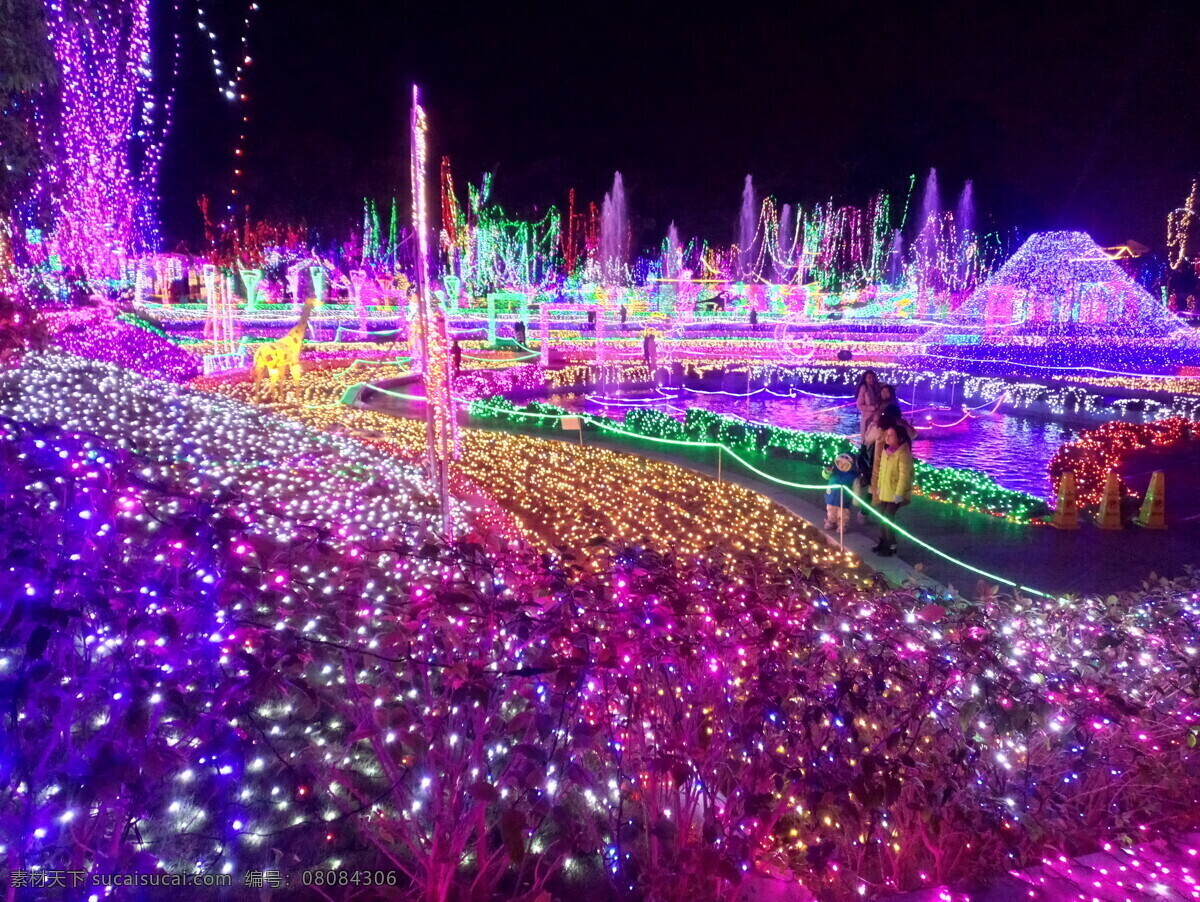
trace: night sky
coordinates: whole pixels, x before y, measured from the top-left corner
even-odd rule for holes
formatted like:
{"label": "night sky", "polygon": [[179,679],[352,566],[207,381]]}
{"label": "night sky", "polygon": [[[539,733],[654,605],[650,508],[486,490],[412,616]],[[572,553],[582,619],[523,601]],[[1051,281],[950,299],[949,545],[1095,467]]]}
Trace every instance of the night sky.
{"label": "night sky", "polygon": [[[1106,245],[1132,238],[1156,248],[1164,244],[1165,215],[1183,200],[1200,165],[1200,4],[1011,4],[726,4],[714,15],[703,5],[644,4],[643,8],[584,2],[557,5],[370,2],[366,0],[263,0],[251,38],[245,192],[253,216],[305,222],[326,236],[340,235],[361,216],[362,196],[407,198],[408,94],[413,81],[421,83],[431,122],[434,160],[450,155],[460,193],[485,170],[496,171],[496,198],[515,213],[565,204],[568,188],[597,203],[621,169],[639,244],[657,243],[673,218],[684,237],[699,234],[723,244],[733,239],[744,175],[784,202],[863,203],[881,187],[903,198],[910,174],[938,167],[944,202],[952,203],[965,177],[973,179],[982,224],[1004,229],[1084,228]],[[195,198],[204,191],[217,196],[229,182],[239,108],[220,99],[194,13],[183,21],[183,57],[175,119],[163,172],[164,220],[168,238],[196,240],[200,224]],[[240,0],[209,0],[222,54],[232,58],[246,5]]]}

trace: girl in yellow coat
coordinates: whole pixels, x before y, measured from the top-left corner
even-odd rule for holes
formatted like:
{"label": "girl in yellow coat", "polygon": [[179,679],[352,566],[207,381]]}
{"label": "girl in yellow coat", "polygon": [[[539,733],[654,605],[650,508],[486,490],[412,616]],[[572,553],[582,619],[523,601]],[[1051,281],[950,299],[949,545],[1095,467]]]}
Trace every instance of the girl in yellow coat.
{"label": "girl in yellow coat", "polygon": [[[910,440],[907,430],[890,422],[882,431],[882,435],[876,445],[872,484],[873,504],[890,520],[894,520],[899,509],[910,502],[913,488],[913,460]],[[885,522],[879,543],[873,550],[877,553],[889,556],[895,554],[897,548],[895,530]]]}

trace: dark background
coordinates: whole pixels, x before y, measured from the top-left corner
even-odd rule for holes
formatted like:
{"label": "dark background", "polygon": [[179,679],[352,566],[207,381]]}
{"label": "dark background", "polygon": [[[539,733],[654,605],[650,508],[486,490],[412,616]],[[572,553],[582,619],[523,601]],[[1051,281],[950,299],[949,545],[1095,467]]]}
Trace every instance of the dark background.
{"label": "dark background", "polygon": [[[409,85],[420,82],[431,123],[433,176],[442,153],[450,155],[460,193],[485,170],[496,171],[496,198],[515,213],[564,204],[572,186],[582,201],[598,201],[621,169],[640,245],[658,243],[673,218],[684,236],[699,235],[724,244],[734,237],[744,175],[752,173],[759,193],[806,204],[828,199],[860,205],[882,187],[902,205],[910,174],[918,173],[918,190],[930,165],[938,168],[944,203],[953,203],[964,178],[973,178],[981,225],[992,228],[1083,228],[1107,246],[1130,238],[1161,248],[1167,211],[1182,203],[1200,163],[1200,4],[947,3],[643,4],[410,3],[361,0],[263,0],[250,32],[251,65],[244,108],[220,98],[194,10],[175,23],[164,0],[156,0],[163,48],[180,25],[184,59],[162,177],[165,235],[195,243],[201,231],[196,199],[202,191],[227,200],[238,119],[250,116],[243,182],[252,217],[305,222],[326,237],[341,236],[362,217],[362,196],[407,198]],[[236,56],[245,0],[210,0],[204,5],[225,59]]]}

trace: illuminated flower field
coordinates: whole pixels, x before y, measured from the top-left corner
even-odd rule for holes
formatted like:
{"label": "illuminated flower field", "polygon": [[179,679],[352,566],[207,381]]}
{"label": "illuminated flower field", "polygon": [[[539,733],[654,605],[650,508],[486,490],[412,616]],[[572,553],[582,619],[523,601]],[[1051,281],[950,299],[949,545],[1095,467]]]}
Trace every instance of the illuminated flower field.
{"label": "illuminated flower field", "polygon": [[348,377],[333,366],[306,375],[307,405],[285,403],[275,413],[67,357],[33,355],[0,379],[9,580],[27,601],[11,611],[2,653],[9,692],[21,693],[24,715],[4,735],[13,781],[0,813],[23,861],[48,869],[105,836],[104,867],[174,868],[195,860],[214,873],[269,868],[282,841],[296,862],[375,873],[405,894],[629,893],[672,899],[721,897],[741,885],[784,880],[830,900],[969,881],[1095,850],[1099,843],[1140,844],[1187,829],[1200,792],[1196,765],[1199,583],[1163,581],[1133,595],[1040,601],[986,594],[972,603],[915,590],[881,590],[753,493],[598,449],[568,456],[544,438],[466,431],[461,485],[489,495],[511,520],[487,520],[483,502],[464,505],[461,539],[439,538],[425,477],[404,459],[419,455],[421,431],[403,421],[326,402]]}
{"label": "illuminated flower field", "polygon": [[[1163,584],[1134,597],[1039,603],[996,597],[968,606],[901,593],[864,592],[832,577],[771,575],[742,553],[726,568],[615,546],[605,572],[480,544],[333,543],[318,525],[281,537],[256,530],[218,475],[186,462],[169,472],[93,438],[9,423],[3,433],[10,576],[37,605],[9,621],[3,665],[27,712],[4,742],[15,777],[0,816],[32,824],[18,852],[31,863],[77,856],[83,834],[110,836],[105,867],[198,859],[217,870],[264,866],[282,838],[298,860],[398,872],[404,887],[440,881],[448,893],[507,887],[637,887],[669,899],[716,893],[756,874],[794,875],[812,892],[829,897],[912,887],[1025,864],[1045,846],[1080,853],[1099,837],[1148,839],[1185,820],[1195,805],[1196,586]],[[75,687],[70,708],[59,702],[61,681]],[[89,759],[87,780],[68,777]]]}
{"label": "illuminated flower field", "polygon": [[[167,4],[146,0],[0,0],[0,894],[5,902],[140,902],[211,897],[226,902],[1124,902],[1200,900],[1200,183],[1166,214],[1166,249],[1128,238],[1186,155],[1155,124],[1192,108],[1191,58],[1161,51],[1196,29],[1172,8],[1122,20],[1118,42],[1092,31],[1105,10],[1074,19],[1066,41],[1038,14],[1038,41],[1017,40],[1028,19],[1007,9],[958,11],[951,29],[922,12],[917,36],[896,11],[744,9],[735,19],[576,9],[570,36],[514,7],[484,7],[447,26],[445,4],[362,10],[336,4]],[[1038,60],[1038,83],[1003,92],[1013,60]],[[1147,28],[1134,72],[1106,57]],[[1123,182],[1103,195],[1121,215],[1087,207],[1101,175]],[[1075,82],[1107,105],[1071,112]],[[1102,69],[1071,68],[1095,46],[1106,51]],[[628,102],[654,121],[621,130]],[[872,33],[852,38],[837,16],[865,21]],[[288,43],[258,34],[284,16]],[[733,183],[703,176],[738,159]],[[585,159],[605,174],[575,185]],[[771,47],[799,33],[800,55]],[[1002,36],[994,64],[976,50]]]}

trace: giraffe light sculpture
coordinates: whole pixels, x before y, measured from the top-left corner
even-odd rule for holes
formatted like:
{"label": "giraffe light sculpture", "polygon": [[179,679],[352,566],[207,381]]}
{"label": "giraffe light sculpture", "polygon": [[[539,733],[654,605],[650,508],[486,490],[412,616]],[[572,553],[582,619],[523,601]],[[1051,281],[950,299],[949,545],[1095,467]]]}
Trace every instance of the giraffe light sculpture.
{"label": "giraffe light sculpture", "polygon": [[316,299],[309,299],[304,305],[298,323],[283,336],[276,340],[258,345],[254,351],[254,365],[253,374],[256,381],[260,383],[265,375],[268,379],[268,390],[273,390],[286,371],[290,375],[294,383],[298,385],[301,379],[300,354],[305,338],[308,321]]}

